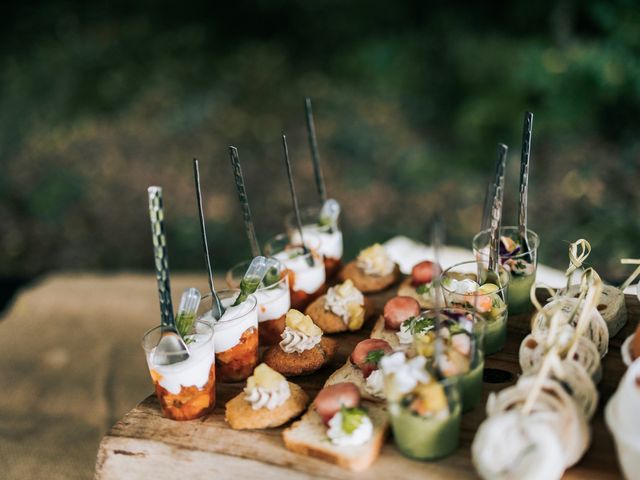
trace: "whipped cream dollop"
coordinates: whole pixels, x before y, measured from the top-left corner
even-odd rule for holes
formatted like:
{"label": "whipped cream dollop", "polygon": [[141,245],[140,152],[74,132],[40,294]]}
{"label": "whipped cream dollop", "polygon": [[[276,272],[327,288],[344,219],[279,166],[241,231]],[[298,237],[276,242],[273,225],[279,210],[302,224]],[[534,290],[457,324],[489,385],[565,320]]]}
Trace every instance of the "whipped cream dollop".
{"label": "whipped cream dollop", "polygon": [[312,348],[320,343],[323,331],[316,325],[315,325],[310,317],[295,309],[292,309],[287,312],[285,320],[285,328],[281,335],[282,339],[279,345],[285,353],[301,353]]}
{"label": "whipped cream dollop", "polygon": [[263,408],[267,408],[268,410],[272,410],[283,404],[291,395],[288,382],[286,380],[280,382],[277,388],[273,389],[259,386],[248,387],[244,389],[245,394],[245,400],[251,404],[253,410],[257,410]]}
{"label": "whipped cream dollop", "polygon": [[372,371],[366,379],[365,384],[365,391],[371,395],[378,398],[385,398],[384,391],[384,376],[383,372],[379,369]]}
{"label": "whipped cream dollop", "polygon": [[342,318],[345,324],[348,324],[350,319],[353,314],[354,310],[361,310],[357,307],[364,307],[364,295],[356,288],[351,280],[347,280],[341,284],[332,287],[327,291],[325,303],[325,310],[329,310],[336,315]]}
{"label": "whipped cream dollop", "polygon": [[343,425],[343,420],[344,420],[342,412],[337,412],[329,421],[327,435],[333,444],[339,446],[356,446],[361,445],[370,440],[373,434],[373,425],[370,418],[366,415],[361,415],[359,425],[350,433],[344,430]]}
{"label": "whipped cream dollop", "polygon": [[357,258],[356,263],[359,268],[367,275],[380,276],[388,275],[394,270],[395,264],[381,245],[377,243],[361,251]]}
{"label": "whipped cream dollop", "polygon": [[281,335],[282,339],[279,345],[285,353],[301,353],[312,348],[320,343],[321,335],[311,336],[290,327],[285,327],[285,329]]}
{"label": "whipped cream dollop", "polygon": [[411,391],[420,383],[428,383],[430,380],[430,376],[426,369],[426,358],[422,356],[418,356],[408,360],[404,352],[398,351],[384,357],[380,361],[380,367],[385,377],[389,378],[393,390],[401,394],[407,393]]}

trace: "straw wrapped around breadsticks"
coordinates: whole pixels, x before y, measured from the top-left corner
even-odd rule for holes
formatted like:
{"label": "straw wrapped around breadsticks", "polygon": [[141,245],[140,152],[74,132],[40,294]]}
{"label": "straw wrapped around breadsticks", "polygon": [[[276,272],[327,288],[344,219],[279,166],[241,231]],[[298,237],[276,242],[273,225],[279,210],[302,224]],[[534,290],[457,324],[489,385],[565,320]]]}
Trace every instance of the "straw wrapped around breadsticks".
{"label": "straw wrapped around breadsticks", "polygon": [[[631,284],[640,273],[640,260],[632,259],[621,259],[621,264],[634,264],[639,266],[634,271],[620,287],[609,285],[603,285],[601,297],[596,308],[603,318],[608,329],[609,337],[613,337],[623,328],[627,321],[627,313],[625,302],[624,290]],[[591,251],[591,247],[588,241],[581,239],[569,246],[570,265],[569,268],[575,270],[581,267]],[[580,289],[579,285],[570,283],[571,275],[567,275],[567,287],[560,292],[561,296],[574,297],[578,295]]]}
{"label": "straw wrapped around breadsticks", "polygon": [[[587,421],[595,410],[598,398],[592,376],[599,368],[599,354],[589,338],[593,320],[592,312],[600,298],[602,283],[596,272],[589,268],[582,275],[579,294],[575,304],[570,302],[570,308],[544,309],[535,297],[536,286],[532,286],[532,299],[538,310],[537,317],[541,317],[535,336],[528,336],[523,343],[536,341],[524,363],[530,373],[521,377],[517,384],[490,396],[487,405],[487,419],[480,427],[471,446],[474,465],[483,478],[499,479],[516,478],[522,479],[561,478],[565,469],[579,461],[589,445],[590,437]],[[583,362],[579,352],[585,357]]]}

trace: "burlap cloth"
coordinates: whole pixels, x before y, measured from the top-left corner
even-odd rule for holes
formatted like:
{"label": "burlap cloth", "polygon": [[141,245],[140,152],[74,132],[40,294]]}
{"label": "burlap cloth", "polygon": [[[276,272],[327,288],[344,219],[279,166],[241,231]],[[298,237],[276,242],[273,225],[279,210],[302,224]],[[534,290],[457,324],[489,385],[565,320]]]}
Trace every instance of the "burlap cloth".
{"label": "burlap cloth", "polygon": [[[159,322],[159,311],[154,274],[131,274],[101,275],[68,273],[49,276],[21,291],[0,322],[0,478],[7,480],[20,479],[81,479],[92,478],[97,448],[102,436],[112,424],[152,391],[140,340],[144,332]],[[176,303],[184,287],[195,286],[206,292],[206,276],[174,275],[172,279],[173,298]]]}

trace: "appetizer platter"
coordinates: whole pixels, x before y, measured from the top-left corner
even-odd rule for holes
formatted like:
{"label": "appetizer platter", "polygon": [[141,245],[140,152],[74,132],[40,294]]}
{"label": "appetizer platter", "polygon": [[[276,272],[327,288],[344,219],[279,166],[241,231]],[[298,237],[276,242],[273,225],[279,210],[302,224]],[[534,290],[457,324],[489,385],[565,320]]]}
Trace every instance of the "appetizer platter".
{"label": "appetizer platter", "polygon": [[566,286],[556,290],[536,282],[538,235],[528,228],[527,206],[533,114],[525,113],[522,144],[518,223],[513,227],[502,227],[507,147],[499,143],[495,172],[479,233],[470,241],[476,259],[442,268],[439,261],[443,230],[440,218],[432,221],[433,258],[417,262],[406,276],[381,243],[363,247],[354,259],[343,259],[343,236],[339,225],[340,203],[326,194],[309,98],[305,107],[319,206],[300,209],[285,134],[281,137],[292,208],[284,222],[285,231],[260,246],[254,226],[237,149],[230,147],[230,160],[252,257],[228,270],[225,289],[215,288],[216,259],[207,239],[198,160],[194,160],[195,197],[199,215],[209,292],[186,288],[175,312],[172,301],[162,188],[150,186],[148,193],[161,322],[143,336],[143,347],[155,392],[117,423],[102,440],[96,466],[96,479],[119,478],[126,474],[143,477],[172,477],[177,472],[188,477],[289,478],[470,478],[499,479],[620,478],[617,456],[626,478],[636,478],[640,461],[640,426],[634,419],[640,392],[640,303],[622,292],[640,272],[640,266],[620,288],[605,285],[595,270],[584,265],[592,246],[583,238],[570,245]]}

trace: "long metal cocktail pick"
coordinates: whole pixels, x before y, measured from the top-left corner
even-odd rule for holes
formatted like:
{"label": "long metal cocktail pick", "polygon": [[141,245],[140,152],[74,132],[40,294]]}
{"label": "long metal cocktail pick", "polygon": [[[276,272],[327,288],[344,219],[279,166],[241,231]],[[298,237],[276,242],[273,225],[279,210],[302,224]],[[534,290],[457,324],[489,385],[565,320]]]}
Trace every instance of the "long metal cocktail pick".
{"label": "long metal cocktail pick", "polygon": [[486,189],[481,222],[481,226],[480,231],[483,232],[488,229],[490,225],[491,211],[493,202],[494,194],[493,192],[494,188],[494,182],[489,182]]}
{"label": "long metal cocktail pick", "polygon": [[436,361],[436,365],[442,365],[439,363],[443,360],[445,352],[445,346],[441,336],[442,320],[442,312],[441,301],[443,301],[442,282],[440,267],[440,251],[443,240],[443,228],[442,221],[439,215],[435,215],[432,224],[432,240],[433,258],[438,275],[434,275],[433,286],[435,293],[434,297],[435,299],[433,309],[435,313],[435,320],[434,324],[436,335],[435,351]]}
{"label": "long metal cocktail pick", "polygon": [[518,224],[520,240],[523,250],[523,254],[526,254],[527,261],[532,261],[528,239],[527,226],[528,192],[528,185],[529,169],[532,135],[533,113],[529,112],[525,112],[524,116],[522,142],[520,177],[519,198],[519,213]]}
{"label": "long metal cocktail pick", "polygon": [[161,315],[161,337],[154,354],[154,362],[160,365],[166,365],[183,361],[189,358],[189,351],[183,339],[177,331],[173,309],[171,293],[167,246],[164,223],[164,215],[162,191],[161,187],[153,186],[148,188],[149,210],[154,253],[155,267]]}
{"label": "long metal cocktail pick", "polygon": [[316,134],[315,125],[311,103],[311,99],[307,97],[305,100],[305,112],[308,137],[314,171],[314,176],[317,189],[321,204],[324,205],[327,199],[326,189],[322,170],[320,162],[320,158]]}
{"label": "long metal cocktail pick", "polygon": [[304,241],[302,225],[294,182],[291,166],[286,138],[286,135],[282,134],[282,139],[285,163],[287,172],[289,188],[291,195],[295,218],[297,227],[300,237],[304,254],[307,255],[307,261],[309,266],[313,266],[314,262],[313,257],[308,255],[309,251]]}
{"label": "long metal cocktail pick", "polygon": [[202,199],[202,195],[200,181],[200,177],[198,160],[194,158],[193,160],[194,170],[194,176],[196,195],[197,204],[199,216],[201,232],[205,256],[205,261],[208,273],[208,279],[212,300],[212,314],[217,321],[224,313],[224,309],[215,289],[213,277],[213,271],[210,256],[206,232],[206,227]]}
{"label": "long metal cocktail pick", "polygon": [[498,144],[498,157],[496,167],[496,172],[494,190],[494,195],[491,212],[490,223],[490,243],[488,273],[488,277],[486,280],[499,286],[502,284],[499,273],[500,245],[500,231],[503,205],[504,185],[504,181],[508,148],[505,144]]}
{"label": "long metal cocktail pick", "polygon": [[233,146],[229,146],[229,153],[239,200],[244,222],[245,229],[253,257],[256,257],[261,255],[260,247],[256,235],[249,204],[248,198],[245,187],[244,178],[238,154],[237,148]]}

